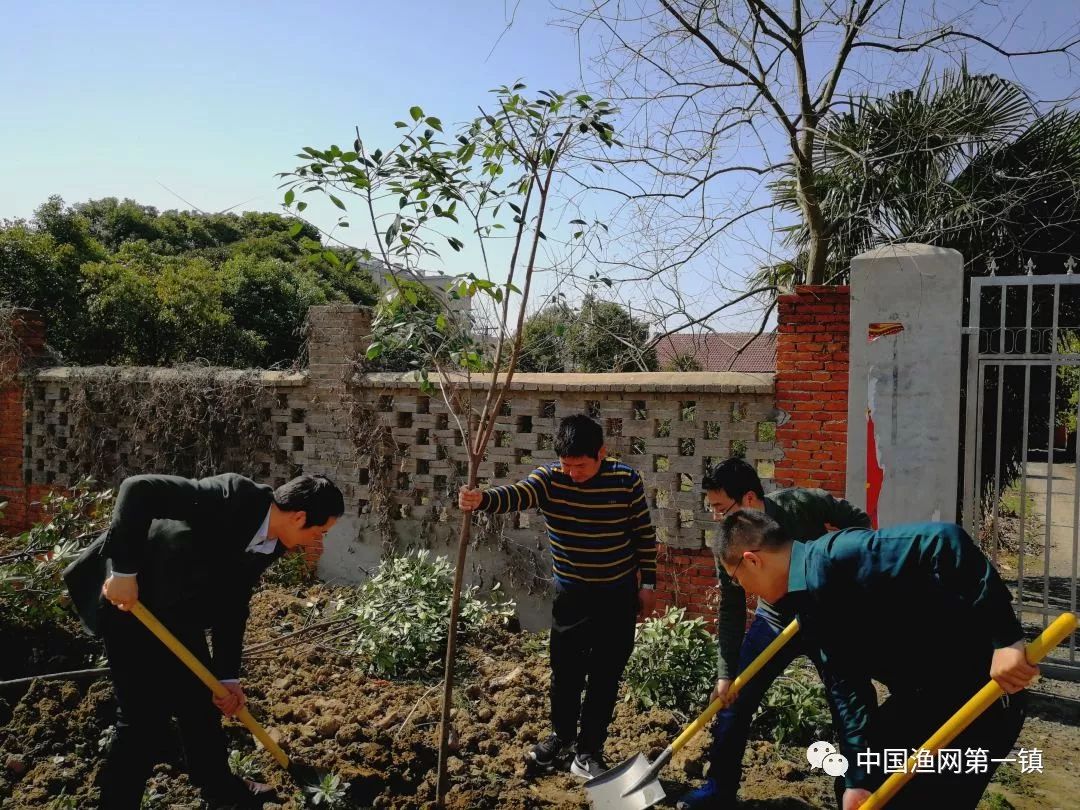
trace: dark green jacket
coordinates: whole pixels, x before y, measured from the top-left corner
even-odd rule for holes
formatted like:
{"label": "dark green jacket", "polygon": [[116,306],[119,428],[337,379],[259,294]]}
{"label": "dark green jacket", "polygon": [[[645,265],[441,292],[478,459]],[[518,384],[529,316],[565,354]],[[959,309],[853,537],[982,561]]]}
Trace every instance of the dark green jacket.
{"label": "dark green jacket", "polygon": [[225,474],[197,480],[161,475],[142,475],[128,478],[119,486],[110,528],[63,572],[75,607],[87,630],[97,632],[99,610],[104,603],[100,593],[109,559],[114,570],[138,575],[139,600],[167,626],[186,622],[213,631],[213,661],[209,663],[216,676],[223,679],[239,678],[242,645],[252,592],[263,571],[285,551],[280,543],[274,554],[246,553],[247,547],[260,528],[273,501],[273,489],[236,474]]}
{"label": "dark green jacket", "polygon": [[[855,527],[868,529],[872,526],[869,516],[859,508],[820,489],[790,488],[767,494],[764,500],[765,512],[780,525],[793,540],[809,541],[829,533],[826,523],[838,529]],[[717,565],[720,590],[719,620],[717,629],[719,652],[718,678],[734,678],[738,670],[738,659],[746,624],[746,595],[744,589],[728,576],[722,566]],[[783,625],[787,623],[774,606],[760,599],[757,611],[774,624]]]}
{"label": "dark green jacket", "polygon": [[1011,645],[1022,638],[1022,628],[1013,610],[1010,592],[982,552],[959,525],[924,522],[874,531],[849,529],[810,543],[793,544],[788,593],[780,605],[797,616],[805,642],[820,650],[829,697],[840,721],[841,752],[848,758],[847,787],[869,787],[875,784],[857,764],[857,752],[870,750],[867,730],[877,703],[872,678],[887,686],[891,694],[950,696],[957,708],[987,682],[994,649]]}

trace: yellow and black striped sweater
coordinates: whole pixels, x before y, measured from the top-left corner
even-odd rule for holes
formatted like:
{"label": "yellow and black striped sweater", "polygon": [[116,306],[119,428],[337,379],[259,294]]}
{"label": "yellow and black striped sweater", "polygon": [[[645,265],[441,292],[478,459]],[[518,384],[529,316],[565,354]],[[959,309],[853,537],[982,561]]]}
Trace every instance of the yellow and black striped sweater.
{"label": "yellow and black striped sweater", "polygon": [[640,570],[642,584],[655,584],[656,572],[655,530],[652,524],[641,477],[634,469],[618,461],[604,460],[596,475],[580,484],[574,482],[558,462],[536,469],[525,479],[513,485],[485,489],[479,510],[498,514],[537,508],[546,520],[556,582],[564,586],[597,585],[616,585],[634,579]]}

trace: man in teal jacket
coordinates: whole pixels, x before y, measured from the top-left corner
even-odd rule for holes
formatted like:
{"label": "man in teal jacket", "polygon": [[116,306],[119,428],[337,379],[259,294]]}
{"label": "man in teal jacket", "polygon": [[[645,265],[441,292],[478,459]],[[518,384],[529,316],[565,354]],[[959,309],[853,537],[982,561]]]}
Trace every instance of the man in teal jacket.
{"label": "man in teal jacket", "polygon": [[[801,634],[822,661],[827,690],[839,727],[842,754],[849,760],[842,795],[842,810],[856,810],[886,777],[874,758],[889,749],[915,750],[992,677],[1007,693],[949,745],[951,749],[984,751],[983,767],[921,772],[890,803],[890,807],[975,808],[1000,758],[1007,756],[1023,725],[1023,690],[1039,671],[1026,660],[1021,626],[1014,613],[1009,591],[985,556],[960,527],[941,523],[914,524],[875,531],[848,528],[810,543],[793,542],[781,526],[762,512],[742,510],[725,518],[717,551],[725,571],[745,589],[797,615]],[[887,685],[891,696],[879,707],[872,679]]]}
{"label": "man in teal jacket", "polygon": [[[743,508],[761,510],[779,523],[791,538],[808,542],[836,529],[852,527],[870,528],[870,517],[859,508],[820,489],[790,488],[765,495],[761,481],[753,466],[741,458],[731,458],[713,467],[703,479],[703,490],[716,521]],[[798,655],[808,655],[818,665],[814,653],[796,636],[743,689],[735,702],[720,712],[713,723],[708,776],[700,786],[680,798],[676,805],[681,810],[696,810],[734,804],[741,778],[741,768],[752,718],[770,686]],[[765,600],[759,600],[753,621],[746,631],[746,593],[720,566],[718,572],[721,595],[717,632],[719,649],[718,680],[711,698],[725,695],[736,675],[758,656],[780,633],[791,620]]]}

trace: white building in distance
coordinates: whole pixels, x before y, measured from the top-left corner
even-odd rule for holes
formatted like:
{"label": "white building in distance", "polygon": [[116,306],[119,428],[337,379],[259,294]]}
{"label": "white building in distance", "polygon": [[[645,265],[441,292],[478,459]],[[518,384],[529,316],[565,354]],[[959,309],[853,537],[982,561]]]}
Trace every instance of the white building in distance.
{"label": "white building in distance", "polygon": [[454,298],[449,295],[449,290],[456,278],[448,275],[420,270],[411,270],[397,266],[390,270],[382,262],[371,262],[360,265],[370,273],[373,280],[381,292],[390,289],[395,275],[398,279],[414,281],[425,285],[445,303],[449,312],[459,315],[470,316],[472,308],[471,298]]}

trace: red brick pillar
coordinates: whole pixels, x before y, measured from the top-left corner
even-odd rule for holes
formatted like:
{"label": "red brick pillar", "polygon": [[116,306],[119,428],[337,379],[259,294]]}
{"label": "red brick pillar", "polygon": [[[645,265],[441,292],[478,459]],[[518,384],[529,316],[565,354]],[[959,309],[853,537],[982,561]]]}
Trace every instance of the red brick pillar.
{"label": "red brick pillar", "polygon": [[0,531],[22,531],[28,524],[29,492],[24,475],[24,431],[25,411],[24,388],[20,372],[43,354],[45,345],[45,326],[42,317],[31,309],[3,310],[6,323],[0,323],[0,502],[7,501],[0,523]]}
{"label": "red brick pillar", "polygon": [[800,285],[793,294],[781,296],[778,302],[778,331],[775,390],[776,406],[781,413],[775,438],[783,453],[783,459],[775,464],[775,479],[778,485],[822,488],[841,498],[845,493],[847,438],[847,400],[849,369],[849,337],[850,303],[849,286]]}

